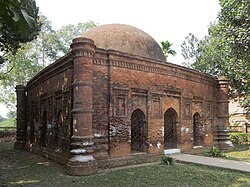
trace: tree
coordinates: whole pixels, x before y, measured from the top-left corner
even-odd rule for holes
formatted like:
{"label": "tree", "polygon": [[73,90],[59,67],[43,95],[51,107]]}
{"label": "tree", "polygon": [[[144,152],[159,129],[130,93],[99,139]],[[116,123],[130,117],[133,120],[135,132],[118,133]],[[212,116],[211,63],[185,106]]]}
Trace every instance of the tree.
{"label": "tree", "polygon": [[182,44],[181,47],[182,48],[181,53],[185,60],[185,62],[183,62],[183,65],[187,67],[192,67],[192,64],[198,59],[201,54],[201,53],[197,52],[199,51],[199,40],[196,38],[194,34],[190,33],[189,34],[185,39]]}
{"label": "tree", "polygon": [[240,0],[242,1],[234,0],[220,0],[220,4],[222,8],[219,17],[219,33],[224,40],[224,45],[228,46],[231,59],[230,63],[227,67],[227,71],[226,72],[232,81],[232,85],[235,89],[235,94],[240,97],[241,104],[250,112],[250,50],[250,5],[249,0]]}
{"label": "tree", "polygon": [[26,84],[29,79],[34,76],[40,70],[45,67],[37,61],[37,57],[36,55],[40,52],[36,51],[33,51],[31,42],[30,44],[23,44],[23,46],[17,50],[16,54],[14,55],[9,54],[9,55],[5,56],[9,63],[7,63],[5,69],[9,69],[9,65],[13,69],[8,73],[0,80],[0,86],[1,90],[0,95],[0,102],[6,105],[9,109],[14,110],[15,110],[16,104],[15,99],[16,101],[15,92],[15,86],[18,84]]}
{"label": "tree", "polygon": [[69,50],[70,49],[69,47],[72,42],[73,39],[80,36],[85,32],[97,26],[97,23],[96,23],[92,21],[90,21],[83,23],[79,23],[75,25],[70,24],[62,27],[56,32],[58,39],[59,37],[59,42],[60,44],[58,50],[59,53],[66,54]]}
{"label": "tree", "polygon": [[238,59],[240,59],[245,61],[249,61],[250,57],[249,58],[250,42],[250,4],[249,0],[220,0],[221,10],[220,14],[219,15],[219,32],[221,35],[227,42],[231,49],[231,53]]}
{"label": "tree", "polygon": [[52,29],[52,25],[50,21],[49,22],[45,16],[41,16],[41,21],[43,24],[42,28],[42,32],[40,32],[38,37],[36,41],[32,42],[34,44],[33,46],[33,50],[38,51],[42,51],[38,54],[37,55],[38,59],[36,60],[40,60],[44,66],[48,65],[52,62],[56,60],[64,55],[70,51],[70,43],[71,45],[73,39],[83,34],[83,33],[96,26],[97,24],[92,21],[90,21],[83,23],[78,23],[75,25],[71,24],[63,26],[59,30],[55,31]]}
{"label": "tree", "polygon": [[[201,40],[194,40],[190,37],[186,38],[187,41],[184,41],[182,47],[183,55],[186,60],[192,60],[191,57],[194,57],[194,61],[190,64],[189,62],[184,63],[184,65],[189,64],[193,68],[205,73],[217,76],[224,75],[230,78],[231,98],[237,98],[243,107],[249,111],[250,111],[250,65],[249,61],[250,59],[250,44],[250,6],[249,1],[225,0],[220,0],[221,7],[221,11],[218,18],[218,22],[210,25],[208,35]],[[193,50],[189,50],[190,47]]]}
{"label": "tree", "polygon": [[95,26],[94,22],[80,23],[76,25],[68,25],[63,27],[57,31],[53,31],[51,22],[47,20],[46,16],[40,16],[40,21],[42,24],[41,31],[37,37],[37,39],[25,44],[21,44],[21,47],[17,50],[15,54],[9,53],[6,55],[6,59],[9,63],[5,63],[2,67],[0,71],[1,76],[1,70],[6,72],[7,69],[13,69],[0,78],[0,102],[6,105],[11,111],[15,111],[16,105],[15,85],[20,84],[26,85],[29,80],[46,66],[50,64],[68,52],[72,39],[76,37],[81,33]]}
{"label": "tree", "polygon": [[4,121],[4,119],[0,114],[0,122]]}
{"label": "tree", "polygon": [[228,64],[229,59],[228,58],[227,49],[225,45],[224,47],[222,41],[221,37],[218,37],[217,30],[217,23],[216,25],[215,23],[210,25],[208,33],[209,33],[207,37],[206,35],[202,40],[197,39],[194,35],[190,33],[185,39],[186,39],[182,44],[181,46],[182,50],[182,54],[185,60],[183,63],[184,66],[189,67],[210,75],[217,76],[224,75],[223,71],[222,71],[225,65]]}
{"label": "tree", "polygon": [[9,111],[7,114],[7,118],[9,119],[17,117],[16,116],[16,111]]}
{"label": "tree", "polygon": [[174,56],[176,55],[176,51],[172,49],[171,50],[171,46],[174,44],[171,44],[167,39],[166,41],[162,41],[161,43],[163,52],[167,60],[168,55],[170,54]]}
{"label": "tree", "polygon": [[60,57],[62,57],[58,54],[57,47],[59,45],[61,45],[58,36],[56,35],[56,31],[53,30],[51,21],[47,20],[47,19],[44,15],[40,15],[39,22],[43,23],[42,24],[41,31],[36,39],[30,43],[31,45],[31,50],[32,56],[31,58],[44,67],[47,65],[51,64],[54,61]]}
{"label": "tree", "polygon": [[4,57],[6,53],[10,52],[15,53],[20,46],[21,43],[26,43],[31,41],[37,36],[40,29],[41,25],[38,21],[39,16],[38,15],[38,7],[36,7],[36,2],[33,0],[23,0],[19,1],[15,0],[0,0],[0,49],[2,52],[0,64],[4,63]]}

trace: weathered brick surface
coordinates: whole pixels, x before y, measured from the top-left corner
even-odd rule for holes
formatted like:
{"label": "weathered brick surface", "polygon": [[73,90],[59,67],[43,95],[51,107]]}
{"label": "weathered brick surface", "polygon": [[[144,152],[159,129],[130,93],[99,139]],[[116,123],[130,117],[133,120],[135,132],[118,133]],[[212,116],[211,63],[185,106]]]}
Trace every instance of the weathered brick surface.
{"label": "weathered brick surface", "polygon": [[[120,125],[119,129],[123,128],[125,132],[129,130],[128,126],[132,112],[138,108],[142,110],[147,117],[148,141],[148,152],[153,153],[159,153],[163,151],[164,147],[164,113],[170,108],[174,109],[178,115],[176,126],[177,130],[177,147],[186,150],[192,149],[193,145],[193,115],[197,112],[199,113],[202,119],[202,123],[205,124],[205,129],[204,146],[211,146],[213,142],[212,132],[211,129],[216,118],[213,113],[213,108],[216,104],[217,96],[213,93],[217,93],[217,81],[212,77],[208,76],[170,64],[161,64],[144,61],[140,59],[127,59],[115,54],[110,56],[113,61],[113,66],[110,67],[110,74],[111,82],[115,88],[113,92],[119,92],[119,85],[121,94],[125,97],[125,115],[121,119],[124,123],[117,121],[117,125]],[[154,99],[158,99],[159,110],[153,105]],[[115,142],[116,146],[111,147],[111,153],[115,149],[119,150],[119,148]],[[153,116],[155,115],[153,110],[157,110],[158,116]],[[160,73],[150,67],[160,69]],[[115,102],[117,98],[112,98],[111,102]],[[123,149],[124,154],[130,154],[124,152],[130,149]],[[113,97],[119,97],[114,94]],[[207,119],[208,112],[210,116]],[[137,70],[141,68],[141,72]],[[116,104],[115,103],[113,107],[114,109]]]}
{"label": "weathered brick surface", "polygon": [[[227,123],[227,82],[223,79],[219,84],[216,78],[176,65],[156,60],[124,53],[118,51],[96,48],[94,41],[84,38],[77,38],[72,45],[72,53],[65,56],[41,72],[27,84],[27,114],[26,125],[20,125],[21,129],[27,130],[27,148],[35,147],[36,153],[45,150],[53,155],[61,156],[66,158],[70,158],[70,149],[75,154],[86,154],[96,160],[99,168],[114,167],[129,164],[137,164],[157,160],[163,153],[163,149],[178,148],[186,152],[192,150],[195,144],[194,139],[202,135],[198,143],[205,147],[209,147],[213,145],[215,127],[219,124]],[[85,163],[80,163],[78,168],[77,162],[69,161],[68,165],[70,173],[81,174],[93,173],[97,166],[92,167],[90,172],[86,171]],[[194,123],[194,116],[199,116],[199,120]],[[198,135],[194,135],[194,130],[197,126],[196,131]],[[83,153],[77,153],[79,148]],[[170,128],[167,122],[172,124]],[[24,109],[19,107],[19,111]],[[19,123],[23,123],[20,118]]]}
{"label": "weathered brick surface", "polygon": [[[44,133],[46,139],[44,143],[43,149],[49,150],[53,154],[63,155],[63,157],[69,157],[70,146],[71,126],[71,108],[72,93],[71,89],[72,77],[72,66],[68,57],[66,57],[51,66],[47,68],[30,81],[27,86],[27,146],[28,149],[32,149],[32,147],[40,147],[42,130],[43,130],[43,125],[46,125],[46,129]],[[46,114],[46,121],[43,119]]]}
{"label": "weathered brick surface", "polygon": [[[192,149],[193,145],[193,115],[198,112],[201,116],[202,122],[205,126],[204,146],[211,146],[213,143],[212,129],[216,120],[214,108],[216,108],[217,102],[217,81],[215,78],[190,70],[170,64],[162,64],[140,58],[133,58],[110,52],[109,56],[101,50],[96,50],[93,62],[93,88],[90,93],[85,88],[78,97],[87,101],[92,94],[92,117],[93,129],[86,129],[82,132],[88,134],[92,131],[94,137],[96,158],[113,157],[128,157],[131,153],[131,115],[136,109],[140,109],[146,116],[145,122],[145,134],[146,138],[145,142],[146,152],[156,154],[161,154],[164,149],[164,115],[167,110],[171,108],[177,113],[176,129],[177,137],[177,147],[185,151]],[[34,143],[30,138],[30,143],[37,144],[39,138],[38,136],[39,124],[41,123],[42,112],[47,109],[48,111],[48,123],[52,125],[51,129],[57,123],[56,114],[61,110],[65,112],[62,115],[62,120],[58,123],[65,123],[66,114],[71,117],[70,109],[72,109],[71,100],[73,96],[71,91],[72,77],[71,61],[68,61],[68,67],[62,72],[54,76],[44,78],[40,82],[30,83],[28,90],[28,105],[30,110],[34,110],[39,116],[29,116],[28,121],[30,128],[30,132],[34,132]],[[54,143],[56,142],[57,147],[62,150],[63,142],[67,144],[65,147],[69,152],[70,134],[68,134],[60,140],[48,136],[47,145],[47,149],[55,149]],[[72,128],[70,119],[67,119],[67,133]],[[80,123],[89,123],[86,118]],[[69,100],[65,104],[65,94]],[[53,133],[60,133],[51,130],[53,136]],[[47,134],[51,134],[49,128]],[[79,116],[79,120],[84,119]],[[38,124],[32,124],[33,121]],[[30,127],[34,126],[34,130]],[[31,133],[29,137],[33,136]]]}

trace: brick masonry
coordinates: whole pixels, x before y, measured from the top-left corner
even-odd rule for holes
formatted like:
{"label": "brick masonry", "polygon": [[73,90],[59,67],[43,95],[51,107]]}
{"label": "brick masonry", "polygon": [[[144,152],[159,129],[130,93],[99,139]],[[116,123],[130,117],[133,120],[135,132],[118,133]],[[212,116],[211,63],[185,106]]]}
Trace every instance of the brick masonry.
{"label": "brick masonry", "polygon": [[[96,172],[98,166],[100,169],[111,167],[154,161],[162,155],[164,149],[177,148],[184,152],[192,151],[194,147],[194,115],[199,114],[199,126],[203,147],[211,147],[214,143],[215,135],[214,130],[219,125],[228,125],[227,94],[228,86],[225,78],[220,80],[214,77],[200,73],[196,71],[160,60],[126,53],[119,51],[102,49],[95,46],[95,41],[85,38],[77,38],[71,46],[72,52],[63,57],[43,70],[28,83],[26,87],[17,87],[18,107],[18,139],[16,144],[27,149],[43,155],[50,155],[52,159],[59,160],[67,165],[69,174],[76,175],[88,175]],[[142,125],[139,140],[134,139],[132,131],[139,133],[138,129],[132,129],[131,116],[136,110],[143,115],[143,121],[139,121],[137,125]],[[171,137],[164,136],[167,121],[172,121]],[[174,119],[169,120],[167,111],[172,111]],[[168,141],[174,143],[166,147]],[[132,150],[132,143],[136,150]],[[140,149],[135,147],[140,145]]]}

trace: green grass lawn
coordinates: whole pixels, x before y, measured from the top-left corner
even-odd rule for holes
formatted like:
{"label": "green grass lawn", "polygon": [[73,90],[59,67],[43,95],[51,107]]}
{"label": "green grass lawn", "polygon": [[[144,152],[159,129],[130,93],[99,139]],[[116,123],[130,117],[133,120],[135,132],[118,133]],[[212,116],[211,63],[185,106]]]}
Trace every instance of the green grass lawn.
{"label": "green grass lawn", "polygon": [[77,186],[110,187],[129,186],[133,187],[140,186],[160,186],[183,187],[187,186],[194,187],[203,187],[242,186],[250,186],[250,174],[230,170],[207,167],[203,166],[178,164],[170,166],[158,164],[148,166],[144,166],[122,169],[110,171],[108,170],[102,173],[91,176],[83,176],[79,177],[69,176],[65,174],[65,169],[63,166],[39,156],[24,151],[16,150],[12,150],[13,142],[0,143],[0,183],[4,186],[42,186],[50,187],[48,186],[59,187]]}
{"label": "green grass lawn", "polygon": [[241,161],[250,162],[250,146],[246,144],[244,145],[234,145],[234,150],[225,152],[224,153],[225,156],[230,159],[237,160]]}
{"label": "green grass lawn", "polygon": [[0,123],[0,127],[16,127],[16,119],[14,118],[9,118],[11,119],[7,119],[1,122]]}

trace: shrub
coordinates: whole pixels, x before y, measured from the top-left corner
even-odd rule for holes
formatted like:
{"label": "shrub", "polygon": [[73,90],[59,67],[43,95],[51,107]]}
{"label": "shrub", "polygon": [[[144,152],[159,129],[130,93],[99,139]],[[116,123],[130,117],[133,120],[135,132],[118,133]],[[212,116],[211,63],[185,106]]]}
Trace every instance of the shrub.
{"label": "shrub", "polygon": [[243,144],[248,143],[248,142],[250,139],[250,134],[244,133],[230,133],[230,140],[231,140],[233,144]]}
{"label": "shrub", "polygon": [[214,157],[222,157],[223,155],[219,148],[218,148],[215,146],[213,146],[213,148],[212,146],[210,150],[205,150],[203,153],[204,155]]}
{"label": "shrub", "polygon": [[169,156],[164,156],[164,158],[163,156],[161,160],[162,164],[167,165],[174,165],[175,163],[175,161],[173,157]]}

